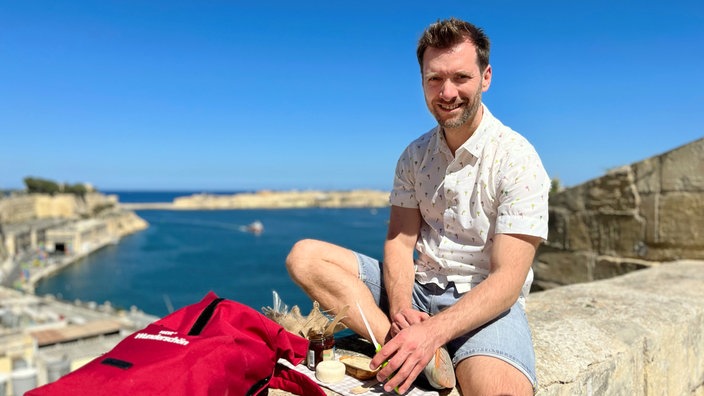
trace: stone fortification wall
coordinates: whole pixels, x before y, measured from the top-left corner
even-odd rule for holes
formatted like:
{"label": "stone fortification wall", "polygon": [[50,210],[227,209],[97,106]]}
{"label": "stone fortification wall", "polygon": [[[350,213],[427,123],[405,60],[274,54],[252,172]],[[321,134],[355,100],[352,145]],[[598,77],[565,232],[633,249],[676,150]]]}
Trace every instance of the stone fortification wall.
{"label": "stone fortification wall", "polygon": [[68,218],[91,217],[102,208],[109,207],[117,205],[117,197],[112,195],[106,195],[99,193],[88,193],[81,197],[71,194],[58,194],[54,195],[36,194],[17,195],[0,199],[0,224],[11,224],[46,218]]}
{"label": "stone fortification wall", "polygon": [[103,220],[107,225],[109,234],[121,238],[125,236],[145,229],[148,227],[148,223],[143,219],[133,212],[129,211],[113,211],[100,216],[99,219]]}
{"label": "stone fortification wall", "polygon": [[572,285],[532,294],[527,299],[527,312],[532,329],[537,361],[536,367],[539,384],[538,396],[587,395],[681,395],[704,396],[704,276],[704,261],[680,261],[602,281]]}
{"label": "stone fortification wall", "polygon": [[[64,245],[69,241],[78,242],[80,232],[66,223],[77,224],[87,219],[94,219],[101,224],[102,231],[92,237],[91,246],[102,246],[117,240],[126,235],[147,228],[148,224],[133,212],[119,207],[117,197],[113,195],[106,195],[99,193],[89,193],[82,196],[76,196],[72,194],[45,195],[41,194],[25,194],[0,199],[0,266],[11,266],[17,263],[7,262],[16,255],[31,252],[43,245],[52,251],[56,244]],[[57,227],[65,227],[60,231],[63,240],[57,240]],[[53,232],[53,238],[47,238],[48,232]]]}
{"label": "stone fortification wall", "polygon": [[610,171],[605,176],[555,194],[550,201],[550,230],[548,242],[540,247],[534,267],[536,289],[544,289],[556,286],[603,279],[651,266],[655,263],[684,259],[704,259],[704,166],[704,138],[655,157]]}
{"label": "stone fortification wall", "polygon": [[0,199],[0,224],[8,224],[24,222],[35,218],[35,201],[33,197],[29,195],[20,195],[16,196],[4,197]]}

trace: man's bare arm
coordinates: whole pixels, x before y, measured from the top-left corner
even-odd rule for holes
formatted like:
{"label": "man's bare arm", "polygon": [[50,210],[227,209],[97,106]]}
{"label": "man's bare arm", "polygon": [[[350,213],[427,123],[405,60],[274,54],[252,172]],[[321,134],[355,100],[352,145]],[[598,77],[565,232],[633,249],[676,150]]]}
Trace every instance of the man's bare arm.
{"label": "man's bare arm", "polygon": [[457,337],[477,328],[493,319],[513,305],[519,297],[524,282],[533,260],[537,246],[541,242],[541,238],[523,235],[498,234],[494,238],[491,260],[491,271],[487,279],[464,295],[455,305],[428,319],[404,329],[389,342],[372,361],[372,365],[379,364],[390,358],[389,364],[378,373],[377,377],[386,378],[395,372],[394,376],[386,382],[385,388],[391,389],[400,385],[403,390],[408,389],[413,381],[431,358],[436,349]]}
{"label": "man's bare arm", "polygon": [[434,328],[447,329],[442,331],[444,343],[479,327],[495,318],[514,304],[520,295],[524,283],[533,261],[537,247],[542,239],[538,237],[518,234],[497,234],[494,238],[491,259],[491,269],[487,279],[471,290],[453,306],[435,316],[429,320]]}
{"label": "man's bare arm", "polygon": [[392,336],[399,330],[399,325],[394,323],[394,318],[398,316],[398,320],[416,322],[421,319],[407,318],[397,315],[410,310],[412,306],[411,299],[415,276],[414,271],[413,253],[420,229],[421,223],[421,214],[417,208],[407,208],[392,206],[386,242],[384,246],[384,281],[390,304],[390,317],[392,324]]}

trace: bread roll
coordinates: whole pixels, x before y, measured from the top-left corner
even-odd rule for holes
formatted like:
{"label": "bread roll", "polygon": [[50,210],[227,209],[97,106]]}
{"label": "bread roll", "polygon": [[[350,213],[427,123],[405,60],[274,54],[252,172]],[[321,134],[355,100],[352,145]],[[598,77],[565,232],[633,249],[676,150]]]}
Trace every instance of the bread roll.
{"label": "bread roll", "polygon": [[345,364],[347,374],[355,378],[362,380],[366,380],[371,378],[375,376],[378,370],[373,371],[369,369],[371,358],[364,356],[346,355],[342,355],[338,360]]}

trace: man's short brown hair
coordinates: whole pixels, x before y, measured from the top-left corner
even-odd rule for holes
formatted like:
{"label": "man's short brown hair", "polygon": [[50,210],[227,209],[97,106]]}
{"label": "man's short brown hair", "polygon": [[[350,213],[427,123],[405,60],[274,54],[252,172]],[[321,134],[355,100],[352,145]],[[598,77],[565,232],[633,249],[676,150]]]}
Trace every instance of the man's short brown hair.
{"label": "man's short brown hair", "polygon": [[417,57],[422,73],[423,65],[423,57],[427,48],[430,47],[441,49],[447,49],[469,39],[476,47],[478,67],[482,73],[489,64],[490,41],[481,28],[467,22],[454,18],[444,20],[439,20],[428,27],[424,32],[419,40],[417,48]]}

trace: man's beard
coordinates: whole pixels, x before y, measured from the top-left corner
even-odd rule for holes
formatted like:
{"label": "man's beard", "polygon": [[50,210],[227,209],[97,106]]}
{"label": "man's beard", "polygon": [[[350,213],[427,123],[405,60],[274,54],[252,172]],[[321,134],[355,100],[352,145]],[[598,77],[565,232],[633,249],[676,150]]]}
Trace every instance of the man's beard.
{"label": "man's beard", "polygon": [[443,120],[434,112],[433,114],[441,127],[452,129],[457,128],[462,126],[466,123],[474,118],[477,113],[479,108],[481,105],[481,100],[482,92],[480,87],[472,99],[468,100],[467,105],[463,109],[462,113],[456,118],[449,119]]}

